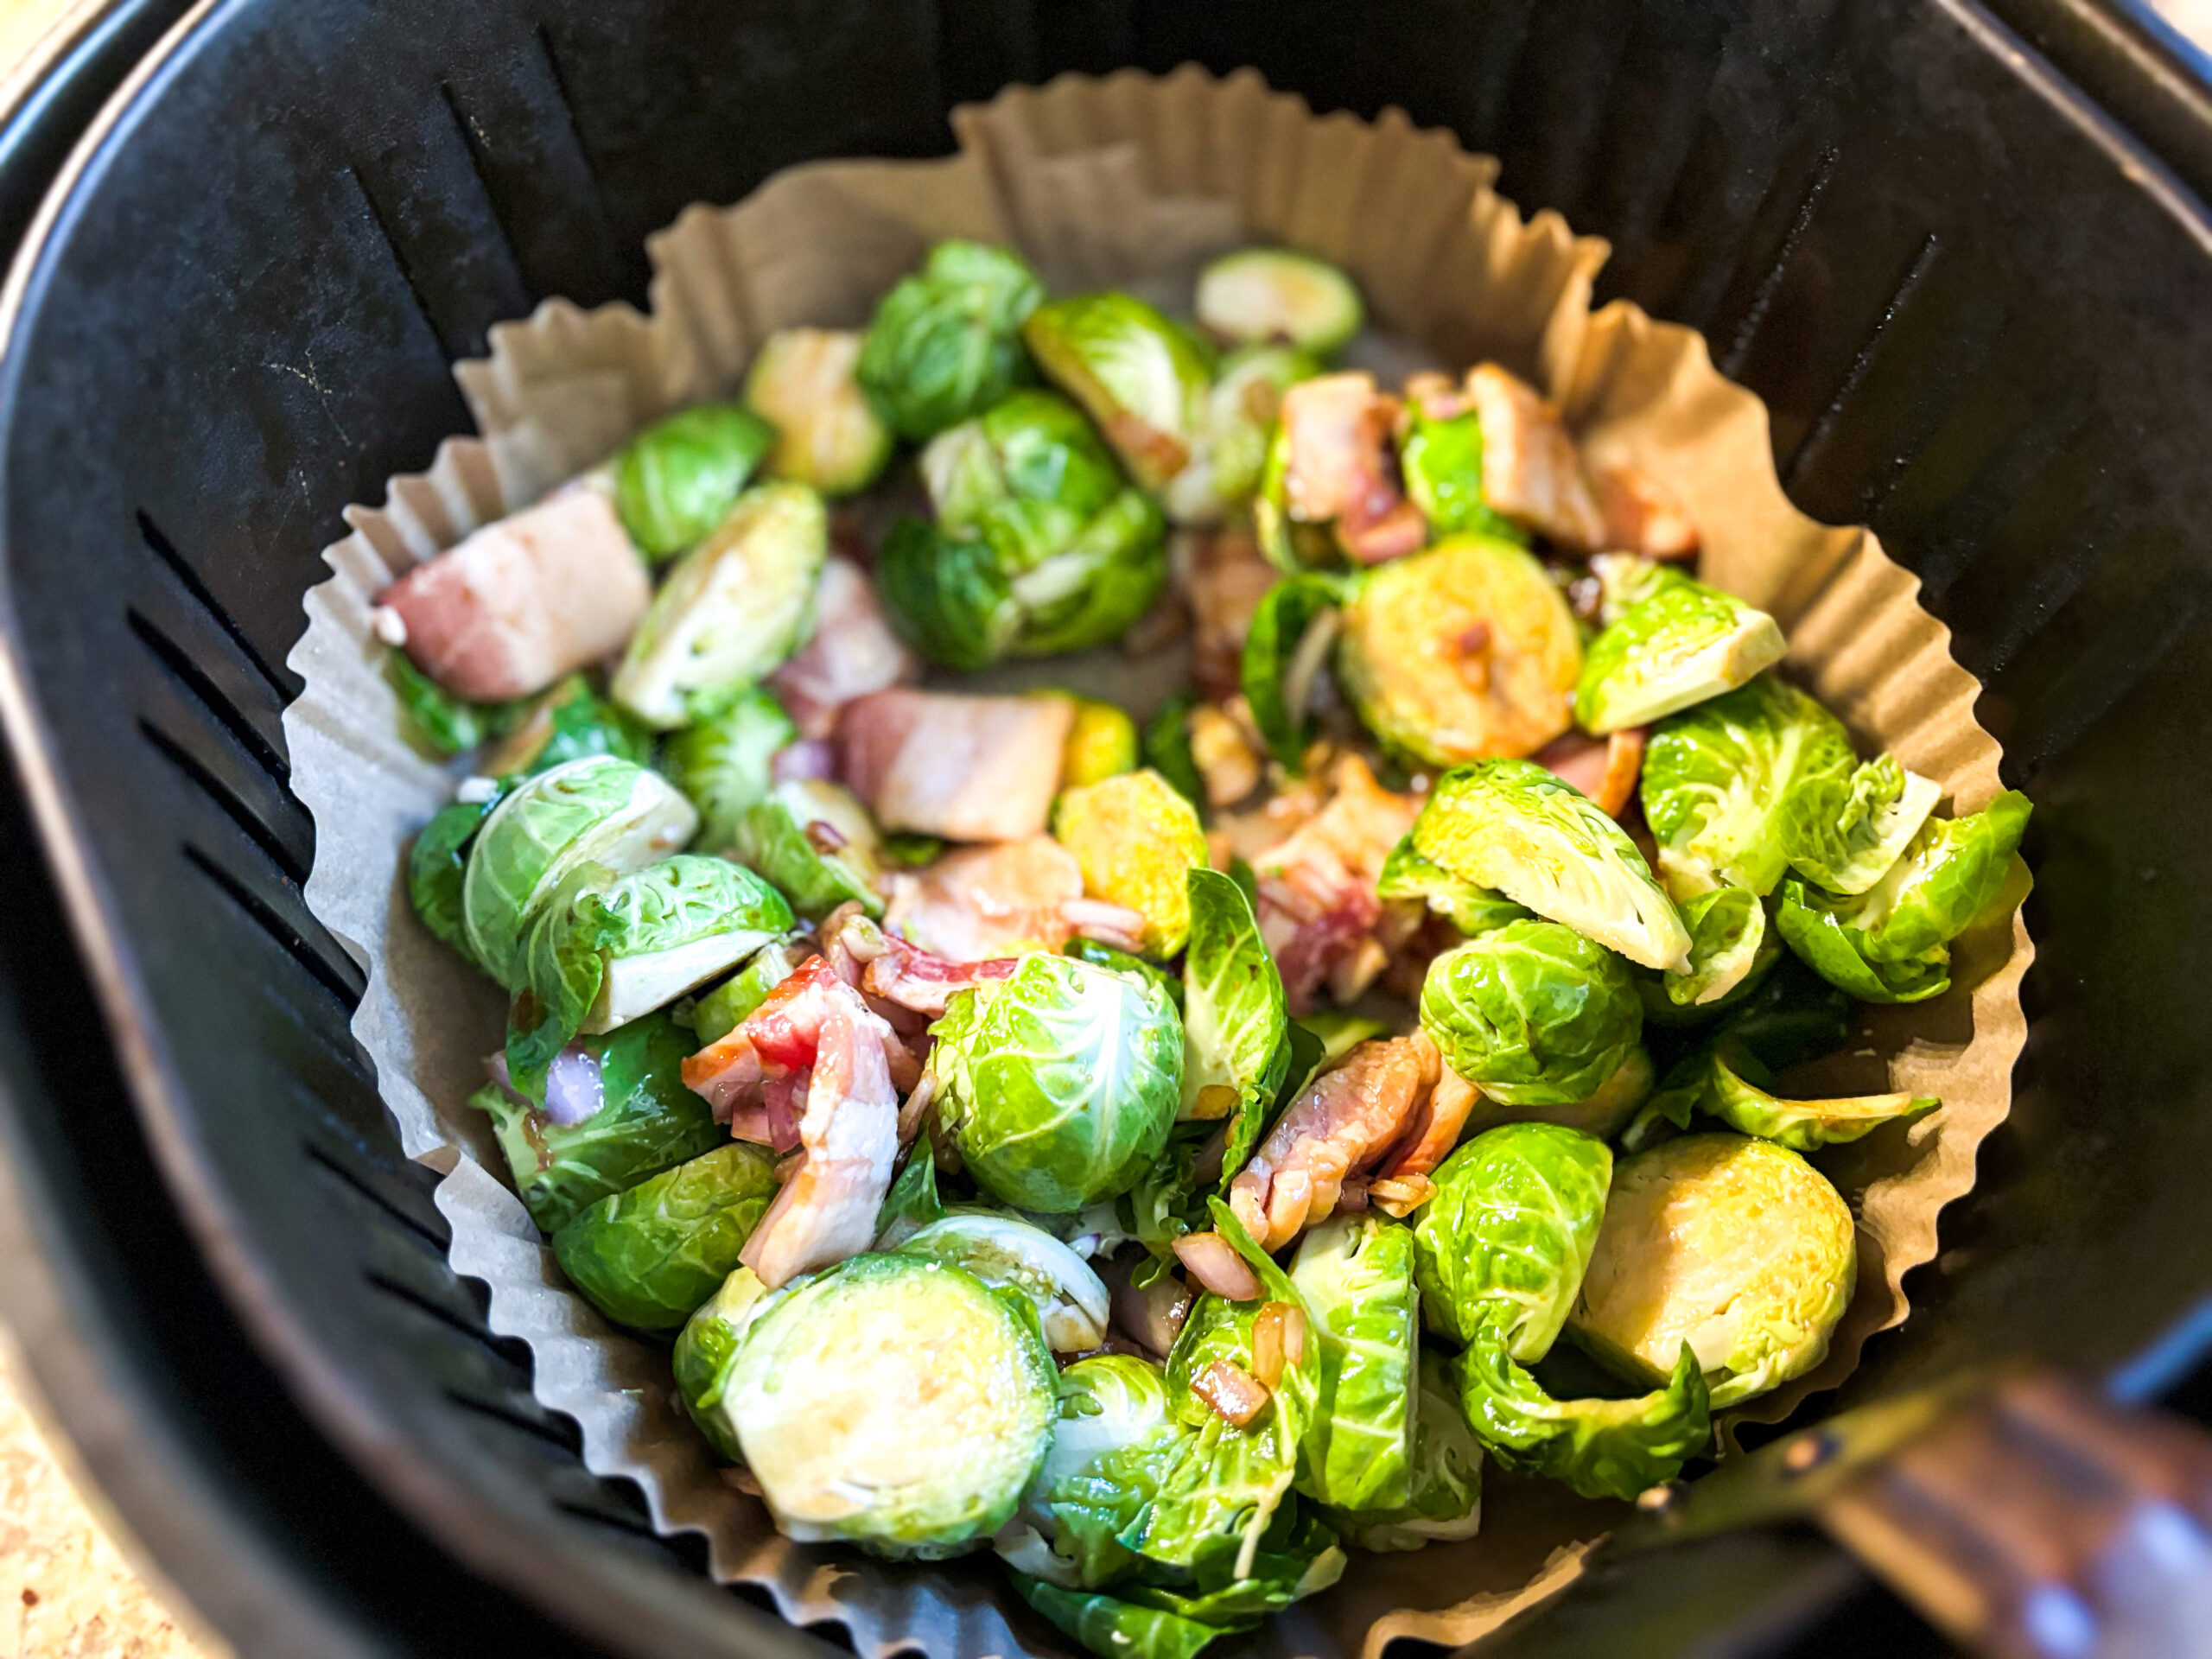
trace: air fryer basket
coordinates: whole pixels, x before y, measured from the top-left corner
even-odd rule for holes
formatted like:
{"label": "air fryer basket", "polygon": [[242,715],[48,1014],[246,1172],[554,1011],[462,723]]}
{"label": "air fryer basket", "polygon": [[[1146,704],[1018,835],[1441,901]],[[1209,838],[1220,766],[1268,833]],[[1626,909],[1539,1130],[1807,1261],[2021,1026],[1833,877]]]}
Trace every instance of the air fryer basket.
{"label": "air fryer basket", "polygon": [[[400,1160],[347,1022],[362,980],[301,902],[312,829],[288,789],[279,713],[297,686],[283,666],[338,512],[467,426],[449,365],[541,297],[645,302],[642,238],[691,200],[734,200],[776,168],[815,156],[940,153],[952,103],[1066,69],[1251,65],[1323,109],[1397,105],[1503,159],[1503,191],[1615,243],[1599,290],[1706,330],[1719,364],[1767,399],[1784,484],[1810,513],[1874,525],[1988,688],[1979,711],[2037,805],[2030,1041],[2012,1122],[1986,1144],[1979,1193],[1946,1220],[1944,1255],[1913,1281],[1914,1319],[1869,1348],[1843,1405],[2021,1351],[2103,1371],[2139,1391],[2212,1276],[2212,1219],[2202,1203],[2212,1088],[2200,1059],[2212,777],[2196,738],[2212,682],[2204,501],[2212,479],[2212,223],[2184,188],[1968,0],[1378,0],[1353,12],[1316,0],[1153,6],[1129,0],[210,0],[180,22],[95,124],[32,229],[8,290],[0,382],[0,542],[6,559],[0,698],[29,798],[146,1135],[215,1281],[294,1395],[385,1497],[469,1567],[613,1650],[658,1654],[821,1651],[684,1569],[683,1551],[639,1540],[635,1495],[590,1478],[444,1258],[429,1173]],[[1701,1587],[1700,1624],[1721,1622],[1783,1574],[1832,1571],[1788,1538],[1720,1542],[1670,1579]],[[1616,1624],[1662,1616],[1649,1586]]]}

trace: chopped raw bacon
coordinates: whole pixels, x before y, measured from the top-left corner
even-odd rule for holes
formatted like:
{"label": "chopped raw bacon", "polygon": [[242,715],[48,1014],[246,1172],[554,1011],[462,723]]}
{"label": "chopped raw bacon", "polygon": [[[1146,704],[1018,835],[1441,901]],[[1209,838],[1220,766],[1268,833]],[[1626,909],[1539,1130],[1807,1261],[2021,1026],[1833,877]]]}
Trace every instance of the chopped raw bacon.
{"label": "chopped raw bacon", "polygon": [[1178,549],[1186,567],[1185,586],[1194,626],[1192,673],[1200,693],[1217,702],[1236,695],[1240,688],[1242,653],[1254,617],[1264,595],[1281,577],[1262,554],[1249,527],[1234,525],[1213,531],[1179,533]]}
{"label": "chopped raw bacon", "polygon": [[1384,1182],[1429,1175],[1455,1147],[1471,1113],[1482,1097],[1477,1087],[1440,1063],[1437,1079],[1408,1120],[1404,1134],[1377,1166],[1377,1179],[1371,1190],[1378,1191]]}
{"label": "chopped raw bacon", "polygon": [[918,1014],[942,1015],[953,995],[986,982],[1009,978],[1020,963],[1018,957],[957,963],[929,954],[893,937],[885,938],[886,951],[868,964],[861,984],[864,991]]}
{"label": "chopped raw bacon", "polygon": [[780,1157],[800,1147],[799,1121],[810,1077],[810,1071],[802,1070],[782,1077],[766,1079],[761,1087],[760,1103],[739,1105],[731,1114],[730,1127],[733,1138],[769,1147]]}
{"label": "chopped raw bacon", "polygon": [[1592,479],[1605,528],[1604,545],[1608,549],[1630,550],[1653,559],[1681,559],[1694,556],[1700,545],[1698,530],[1678,499],[1659,482],[1635,467],[1623,464],[1592,470]]}
{"label": "chopped raw bacon", "polygon": [[906,683],[919,676],[920,662],[889,628],[868,575],[854,561],[833,553],[825,563],[816,589],[817,628],[806,645],[769,678],[768,683],[807,740],[826,740],[834,734],[843,706],[863,696]]}
{"label": "chopped raw bacon", "polygon": [[[1356,754],[1345,754],[1332,768],[1330,799],[1286,838],[1252,860],[1260,893],[1259,918],[1263,939],[1275,957],[1294,1013],[1306,1012],[1315,994],[1339,963],[1373,954],[1361,950],[1386,918],[1374,887],[1389,851],[1410,828],[1420,802],[1380,787],[1365,761]],[[1376,958],[1358,964],[1370,980],[1383,963]]]}
{"label": "chopped raw bacon", "polygon": [[883,827],[971,842],[1013,841],[1043,832],[1059,779],[1064,749],[1074,714],[1072,701],[1060,697],[979,696],[898,689],[870,694],[846,705],[837,726],[842,779],[868,804]]}
{"label": "chopped raw bacon", "polygon": [[1427,538],[1427,523],[1419,507],[1405,497],[1389,443],[1399,415],[1398,400],[1378,391],[1371,374],[1353,372],[1324,376],[1291,386],[1283,395],[1280,417],[1287,448],[1285,504],[1293,518],[1315,524],[1334,521],[1338,540],[1351,558],[1370,565],[1417,550]]}
{"label": "chopped raw bacon", "polygon": [[1083,896],[1082,869],[1072,854],[1051,836],[1040,834],[1021,839],[950,851],[921,872],[895,875],[884,926],[923,949],[955,960],[976,960],[1014,954],[1027,949],[1057,951],[1075,931],[1065,907]]}
{"label": "chopped raw bacon", "polygon": [[875,1035],[888,1073],[902,1087],[911,1087],[919,1071],[918,1064],[892,1027],[859,1000],[858,993],[839,976],[825,957],[811,957],[779,985],[745,1021],[683,1063],[683,1084],[709,1101],[718,1120],[728,1122],[739,1107],[761,1103],[763,1086],[772,1078],[787,1077],[814,1065],[824,1020],[841,1008],[856,1016],[857,1027]]}
{"label": "chopped raw bacon", "polygon": [[1560,737],[1534,756],[1533,760],[1582,792],[1608,814],[1618,819],[1635,798],[1644,747],[1645,730],[1641,727],[1624,728],[1599,740],[1574,731]]}
{"label": "chopped raw bacon", "polygon": [[1466,391],[1478,412],[1483,442],[1483,488],[1487,505],[1553,540],[1579,551],[1596,551],[1605,546],[1605,524],[1583,468],[1580,456],[1556,409],[1525,383],[1496,364],[1484,363],[1468,372]]}

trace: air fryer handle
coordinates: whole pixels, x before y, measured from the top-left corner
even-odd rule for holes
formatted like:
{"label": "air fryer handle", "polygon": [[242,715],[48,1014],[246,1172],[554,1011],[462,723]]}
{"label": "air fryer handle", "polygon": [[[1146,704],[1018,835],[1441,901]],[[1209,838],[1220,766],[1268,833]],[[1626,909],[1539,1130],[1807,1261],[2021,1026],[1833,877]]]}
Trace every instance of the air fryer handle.
{"label": "air fryer handle", "polygon": [[1821,1524],[1931,1621],[1960,1643],[2002,1659],[2212,1659],[2212,1439],[2168,1414],[2116,1406],[2076,1382],[2038,1373],[2014,1378],[1934,1426],[1827,1495],[1817,1508]]}

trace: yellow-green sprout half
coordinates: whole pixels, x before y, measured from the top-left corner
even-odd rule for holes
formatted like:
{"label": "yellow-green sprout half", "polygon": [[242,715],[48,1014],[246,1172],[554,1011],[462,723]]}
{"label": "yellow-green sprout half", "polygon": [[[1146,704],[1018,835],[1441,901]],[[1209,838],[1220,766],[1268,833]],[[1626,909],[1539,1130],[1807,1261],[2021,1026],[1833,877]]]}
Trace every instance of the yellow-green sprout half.
{"label": "yellow-green sprout half", "polygon": [[1090,896],[1136,911],[1145,917],[1145,952],[1164,960],[1181,950],[1191,928],[1186,873],[1208,864],[1207,844],[1194,807],[1158,773],[1145,768],[1064,791],[1055,807],[1054,836],[1076,855]]}
{"label": "yellow-green sprout half", "polygon": [[894,436],[867,397],[855,375],[864,336],[855,332],[796,328],[777,331],[763,343],[746,376],[743,401],[776,429],[776,442],[766,464],[770,475],[808,483],[826,496],[844,496],[864,489],[880,474],[893,452]]}

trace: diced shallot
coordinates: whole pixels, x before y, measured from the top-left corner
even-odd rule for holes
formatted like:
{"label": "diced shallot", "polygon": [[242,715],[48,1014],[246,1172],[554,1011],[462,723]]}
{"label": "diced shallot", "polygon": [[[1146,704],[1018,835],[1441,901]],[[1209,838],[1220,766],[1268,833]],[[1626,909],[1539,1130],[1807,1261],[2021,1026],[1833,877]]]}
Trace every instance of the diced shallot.
{"label": "diced shallot", "polygon": [[1306,1319],[1301,1308],[1280,1301],[1268,1301],[1255,1318],[1251,1335],[1252,1373],[1262,1385],[1271,1389],[1278,1384],[1286,1368],[1294,1369],[1303,1361],[1306,1344]]}
{"label": "diced shallot", "polygon": [[1243,1302],[1259,1299],[1262,1288],[1257,1276],[1225,1238],[1214,1232],[1185,1234],[1174,1241],[1174,1251],[1191,1277],[1205,1289],[1234,1301]]}
{"label": "diced shallot", "polygon": [[777,783],[829,780],[835,775],[835,753],[826,741],[802,738],[776,752],[770,761],[771,778]]}
{"label": "diced shallot", "polygon": [[549,1122],[568,1128],[588,1121],[602,1109],[606,1101],[600,1059],[580,1046],[572,1045],[561,1050],[550,1062],[547,1076],[543,1110]]}
{"label": "diced shallot", "polygon": [[1260,1382],[1230,1361],[1217,1360],[1192,1381],[1192,1389],[1224,1419],[1240,1428],[1249,1425],[1268,1406],[1271,1395]]}
{"label": "diced shallot", "polygon": [[1122,1332],[1153,1354],[1164,1357],[1172,1347],[1188,1315],[1194,1298],[1187,1287],[1172,1274],[1163,1274],[1143,1288],[1135,1287],[1125,1270],[1109,1275],[1115,1280],[1111,1295],[1112,1320]]}

